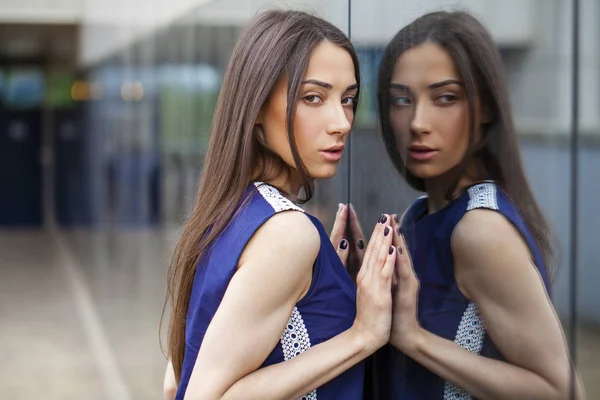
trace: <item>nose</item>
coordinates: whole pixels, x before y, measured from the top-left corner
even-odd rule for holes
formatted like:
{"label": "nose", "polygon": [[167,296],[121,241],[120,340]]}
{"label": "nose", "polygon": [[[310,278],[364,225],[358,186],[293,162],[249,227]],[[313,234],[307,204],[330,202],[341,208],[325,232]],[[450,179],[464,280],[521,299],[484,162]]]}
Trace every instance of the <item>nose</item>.
{"label": "nose", "polygon": [[346,134],[350,131],[351,127],[351,120],[349,119],[347,113],[349,112],[340,104],[331,106],[330,119],[327,130],[329,134]]}
{"label": "nose", "polygon": [[411,121],[410,127],[413,133],[419,134],[428,133],[431,131],[431,128],[428,116],[428,106],[423,102],[418,102],[413,109],[413,113]]}

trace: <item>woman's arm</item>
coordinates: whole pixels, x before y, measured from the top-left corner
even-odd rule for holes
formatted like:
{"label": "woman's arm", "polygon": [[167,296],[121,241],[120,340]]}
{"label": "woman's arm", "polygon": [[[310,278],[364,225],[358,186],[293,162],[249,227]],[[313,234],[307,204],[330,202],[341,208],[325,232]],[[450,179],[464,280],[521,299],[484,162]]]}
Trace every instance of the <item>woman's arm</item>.
{"label": "woman's arm", "polygon": [[[464,389],[478,399],[568,399],[570,395],[570,360],[559,320],[548,296],[538,271],[532,262],[529,250],[519,232],[501,215],[491,210],[473,210],[466,214],[455,229],[452,240],[456,279],[465,296],[475,303],[484,322],[487,332],[507,362],[495,360],[477,355],[464,349],[454,342],[442,338],[424,330],[413,319],[405,317],[413,307],[405,292],[399,308],[404,312],[393,325],[392,338],[393,344],[412,358],[442,378]],[[409,297],[415,296],[419,287],[406,249],[399,258],[400,286],[408,287]],[[576,388],[576,400],[584,397],[582,385],[577,377]]]}
{"label": "woman's arm", "polygon": [[283,399],[298,398],[330,380],[366,357],[388,341],[391,321],[391,282],[395,253],[389,254],[392,237],[391,229],[384,235],[385,224],[377,224],[369,255],[370,262],[365,261],[357,296],[357,318],[352,328],[327,341],[313,347],[293,359],[263,368],[259,368],[278,342],[295,305],[310,286],[313,265],[320,247],[319,233],[304,214],[296,212],[286,212],[274,216],[258,230],[243,252],[238,271],[234,274],[219,308],[208,328],[198,355],[186,393],[186,399]]}

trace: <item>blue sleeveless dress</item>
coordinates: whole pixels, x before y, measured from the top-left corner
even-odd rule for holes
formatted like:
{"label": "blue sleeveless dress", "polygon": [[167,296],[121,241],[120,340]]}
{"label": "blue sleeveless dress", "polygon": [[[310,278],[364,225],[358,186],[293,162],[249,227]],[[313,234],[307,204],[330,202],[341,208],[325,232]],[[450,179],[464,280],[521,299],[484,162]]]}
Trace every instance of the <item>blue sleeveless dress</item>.
{"label": "blue sleeveless dress", "polygon": [[[176,399],[183,400],[186,389],[205,333],[220,304],[229,283],[237,269],[239,258],[247,243],[261,225],[278,212],[290,210],[304,212],[272,186],[257,182],[249,185],[246,194],[230,224],[214,242],[210,253],[201,259],[196,272],[186,322],[186,346],[182,372]],[[267,356],[261,368],[290,359],[316,345],[338,335],[352,326],[356,313],[356,287],[341,262],[325,230],[318,219],[306,213],[319,232],[321,244],[313,269],[313,278],[308,292],[294,307],[286,327],[273,351]],[[365,363],[361,362],[327,383],[302,397],[307,400],[319,400],[342,399],[347,400],[362,399]],[[282,261],[281,274],[285,273],[286,262]]]}
{"label": "blue sleeveless dress", "polygon": [[[499,212],[519,230],[528,246],[548,292],[550,285],[540,249],[517,208],[500,188],[492,182],[488,181],[472,186],[454,201],[436,213],[428,214],[427,197],[422,197],[415,201],[405,214],[401,228],[411,255],[415,272],[420,282],[420,289],[418,301],[418,318],[422,327],[428,331],[455,342],[471,352],[496,359],[503,358],[486,332],[476,305],[468,300],[459,289],[454,276],[454,262],[451,247],[451,236],[456,225],[469,210],[484,208]],[[472,398],[466,391],[439,377],[390,345],[386,345],[375,355],[376,385],[376,399],[428,400],[463,400]]]}

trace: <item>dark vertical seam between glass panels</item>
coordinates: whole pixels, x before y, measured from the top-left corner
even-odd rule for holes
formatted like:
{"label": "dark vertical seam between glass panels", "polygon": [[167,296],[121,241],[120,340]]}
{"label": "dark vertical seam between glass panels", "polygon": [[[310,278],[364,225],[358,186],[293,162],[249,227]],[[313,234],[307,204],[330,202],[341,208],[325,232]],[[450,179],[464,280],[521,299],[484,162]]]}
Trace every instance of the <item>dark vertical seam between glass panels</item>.
{"label": "dark vertical seam between glass panels", "polygon": [[[352,136],[354,135],[349,135],[347,142],[348,146],[347,155],[347,166],[348,164],[347,173],[347,183],[346,202],[348,205],[351,201],[351,177],[352,155]],[[347,16],[348,36],[349,40],[352,40],[351,33],[351,0],[348,0],[348,18]]]}
{"label": "dark vertical seam between glass panels", "polygon": [[570,142],[571,161],[570,170],[570,184],[571,188],[570,211],[570,308],[569,343],[572,360],[570,386],[570,398],[575,399],[576,377],[575,371],[577,356],[576,352],[577,338],[577,299],[578,277],[578,194],[578,173],[579,151],[579,47],[580,43],[579,36],[579,22],[580,4],[579,0],[573,0],[572,5],[572,44],[573,48],[572,57],[572,106]]}

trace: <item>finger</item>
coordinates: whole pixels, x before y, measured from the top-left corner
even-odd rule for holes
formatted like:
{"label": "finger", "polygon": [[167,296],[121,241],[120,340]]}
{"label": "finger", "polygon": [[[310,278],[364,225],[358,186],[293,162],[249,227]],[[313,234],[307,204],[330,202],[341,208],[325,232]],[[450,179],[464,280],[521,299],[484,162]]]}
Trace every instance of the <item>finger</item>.
{"label": "finger", "polygon": [[359,239],[355,241],[354,250],[357,260],[358,264],[361,265],[364,260],[365,256],[366,250],[365,240],[361,239]]}
{"label": "finger", "polygon": [[379,249],[380,249],[384,232],[384,228],[389,225],[389,217],[385,214],[381,214],[378,220],[370,240],[367,246],[365,253],[365,261],[372,261],[372,258],[379,254]]}
{"label": "finger", "polygon": [[359,221],[354,208],[351,203],[348,208],[349,209],[348,216],[348,222],[350,225],[350,229],[352,233],[353,238],[355,241],[355,250],[359,264],[363,261],[366,249],[365,242],[366,240]]}
{"label": "finger", "polygon": [[399,218],[397,214],[393,214],[389,217],[391,217],[391,223],[392,227],[397,228],[399,225]]}
{"label": "finger", "polygon": [[391,286],[393,281],[396,258],[397,256],[395,247],[390,245],[388,248],[388,254],[385,262],[381,271],[381,275],[385,285],[387,286],[383,289],[389,289]]}
{"label": "finger", "polygon": [[370,268],[369,272],[375,276],[379,277],[388,255],[389,249],[392,243],[392,230],[390,224],[390,217],[384,213],[380,219],[381,228],[376,237],[371,239],[371,243],[369,245],[373,244],[373,254],[369,260]]}
{"label": "finger", "polygon": [[382,214],[374,227],[370,242],[365,250],[364,256],[359,272],[357,276],[357,281],[362,279],[370,269],[370,264],[371,260],[376,254],[376,250],[378,250],[378,244],[376,243],[378,238],[382,233],[383,228],[383,224],[380,222],[384,219]]}
{"label": "finger", "polygon": [[349,208],[349,219],[350,227],[353,233],[358,240],[359,238],[364,240],[364,234],[361,227],[355,210],[352,204],[350,204],[348,208]]}
{"label": "finger", "polygon": [[346,229],[348,216],[347,207],[340,203],[338,209],[330,237],[331,242],[334,246],[338,246],[344,237]]}
{"label": "finger", "polygon": [[404,237],[401,237],[403,243],[396,249],[397,253],[397,260],[396,264],[398,277],[398,287],[395,295],[396,299],[402,307],[413,304],[415,302],[418,295],[420,285],[413,266],[411,257],[405,242]]}
{"label": "finger", "polygon": [[400,236],[401,234],[401,228],[399,222],[399,218],[397,214],[393,214],[391,217],[392,222],[391,223],[392,228],[393,226],[394,236],[393,243],[395,247],[396,247],[400,246],[401,242]]}
{"label": "finger", "polygon": [[397,236],[400,244],[397,247],[397,264],[396,262],[398,268],[397,273],[400,281],[405,281],[413,276],[416,277],[412,263],[412,261],[404,236],[401,234]]}
{"label": "finger", "polygon": [[363,258],[366,251],[365,239],[359,239],[355,241],[355,245],[357,253],[361,254],[361,255]]}
{"label": "finger", "polygon": [[392,287],[394,287],[395,288],[398,284],[398,275],[397,266],[399,254],[398,251],[398,246],[396,246],[396,236],[394,232],[394,238],[392,241],[392,247],[394,247],[394,252],[395,256],[394,258],[394,262],[392,266]]}
{"label": "finger", "polygon": [[347,261],[349,253],[349,249],[348,242],[346,239],[342,239],[339,244],[336,250],[337,253],[343,265],[347,268]]}
{"label": "finger", "polygon": [[395,263],[395,276],[398,284],[403,286],[406,282],[409,275],[407,266],[406,261],[401,253],[402,249],[399,245],[396,249],[397,255]]}
{"label": "finger", "polygon": [[405,274],[403,271],[404,267],[403,266],[403,261],[401,257],[401,253],[402,249],[399,245],[396,248],[396,254],[397,254],[395,262],[395,266],[394,275],[395,285],[400,285],[401,276],[404,276]]}

